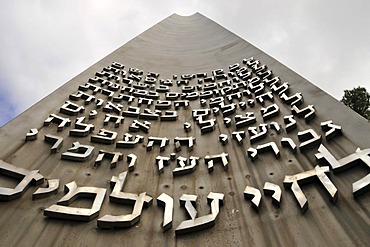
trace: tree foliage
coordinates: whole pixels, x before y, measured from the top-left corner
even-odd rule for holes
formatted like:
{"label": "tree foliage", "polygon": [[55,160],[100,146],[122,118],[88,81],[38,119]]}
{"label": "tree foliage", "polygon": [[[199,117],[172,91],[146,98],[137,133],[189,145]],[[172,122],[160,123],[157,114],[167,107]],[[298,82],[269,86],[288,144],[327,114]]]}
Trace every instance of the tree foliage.
{"label": "tree foliage", "polygon": [[362,116],[367,119],[370,120],[370,95],[365,88],[359,86],[351,90],[344,90],[344,95],[341,101],[343,103]]}

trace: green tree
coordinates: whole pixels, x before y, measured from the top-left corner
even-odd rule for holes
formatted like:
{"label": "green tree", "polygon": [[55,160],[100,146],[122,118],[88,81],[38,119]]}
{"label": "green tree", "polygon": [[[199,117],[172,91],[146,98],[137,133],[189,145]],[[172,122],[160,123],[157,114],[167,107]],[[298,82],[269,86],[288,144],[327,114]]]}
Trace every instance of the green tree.
{"label": "green tree", "polygon": [[370,120],[370,95],[365,88],[359,86],[351,90],[344,90],[344,95],[341,101],[343,103],[362,116],[367,119]]}

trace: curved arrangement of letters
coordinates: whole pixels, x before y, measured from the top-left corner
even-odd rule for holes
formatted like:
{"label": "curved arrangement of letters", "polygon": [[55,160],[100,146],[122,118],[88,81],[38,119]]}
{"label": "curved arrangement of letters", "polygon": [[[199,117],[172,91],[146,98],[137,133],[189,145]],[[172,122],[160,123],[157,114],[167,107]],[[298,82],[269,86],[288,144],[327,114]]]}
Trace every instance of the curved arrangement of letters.
{"label": "curved arrangement of letters", "polygon": [[[123,191],[125,182],[129,180],[130,172],[134,170],[139,156],[133,152],[139,143],[146,143],[146,152],[163,152],[170,144],[174,144],[174,152],[167,156],[158,155],[153,163],[157,164],[159,176],[173,161],[177,165],[172,171],[174,178],[195,172],[202,158],[210,174],[216,165],[220,165],[226,170],[229,166],[229,154],[223,152],[200,157],[192,156],[186,157],[176,155],[184,146],[190,153],[196,146],[196,138],[185,135],[193,128],[198,128],[201,135],[214,131],[217,125],[223,125],[227,128],[233,128],[231,136],[224,133],[219,135],[219,145],[229,145],[229,139],[242,147],[244,142],[249,142],[249,147],[244,151],[253,163],[264,152],[271,152],[278,160],[281,156],[279,152],[303,152],[314,149],[318,151],[315,156],[318,162],[326,164],[297,174],[287,175],[280,185],[266,181],[263,190],[264,194],[271,197],[274,205],[280,208],[282,195],[281,185],[291,190],[303,214],[308,209],[308,201],[301,189],[301,185],[317,180],[323,187],[331,199],[335,203],[338,197],[337,189],[328,176],[330,171],[339,172],[363,163],[370,167],[370,149],[359,150],[337,160],[322,143],[322,135],[328,142],[342,133],[342,128],[330,120],[321,123],[322,133],[317,133],[309,126],[303,131],[298,132],[297,137],[300,143],[295,143],[292,138],[284,135],[297,128],[297,118],[302,118],[308,126],[317,113],[313,105],[303,105],[303,96],[301,92],[291,93],[289,82],[281,82],[279,77],[257,60],[252,57],[229,66],[228,72],[217,68],[209,75],[205,73],[188,74],[179,76],[174,75],[172,79],[160,79],[158,73],[150,72],[145,76],[142,70],[134,68],[125,69],[124,65],[114,62],[78,88],[61,106],[59,113],[52,113],[44,122],[45,128],[56,128],[59,133],[69,128],[69,137],[90,137],[90,143],[74,142],[72,147],[60,154],[61,159],[82,162],[95,158],[95,166],[99,166],[104,158],[109,160],[111,169],[115,168],[124,158],[119,149],[132,149],[133,153],[128,155],[126,161],[129,170],[112,177],[110,181],[112,189],[109,198],[110,202],[134,205],[131,214],[117,216],[105,215],[98,218],[97,227],[102,228],[129,227],[139,222],[143,207],[150,207],[153,203],[153,198],[145,193],[135,194]],[[98,217],[107,189],[95,187],[79,187],[74,180],[65,185],[65,194],[59,201],[45,209],[44,216],[83,221],[89,221]],[[175,234],[182,234],[206,228],[214,225],[224,201],[224,193],[210,192],[207,198],[210,209],[210,214],[198,217],[196,207],[197,195],[183,194],[179,199],[180,205],[185,208],[189,218],[176,227]],[[44,183],[44,177],[36,170],[28,171],[0,160],[0,170],[2,174],[21,179],[18,185],[13,189],[0,187],[0,200],[7,201],[20,198],[30,185],[40,186]],[[178,109],[188,110],[190,101],[199,103],[199,108],[190,110],[194,122],[182,122],[184,135],[172,139],[162,136],[151,136],[150,131],[153,121],[178,121]],[[163,192],[156,200],[157,205],[164,208],[163,228],[165,232],[172,227],[173,209],[173,198]],[[260,189],[248,184],[243,192],[246,200],[250,200],[254,209],[258,210],[262,199]],[[33,200],[58,193],[59,179],[47,180],[47,188],[39,188],[33,195]],[[63,144],[63,137],[50,134],[46,134],[43,139],[53,155],[57,155]],[[353,194],[356,198],[370,188],[370,173],[353,184]],[[93,204],[91,208],[80,208],[69,206],[71,202],[81,197],[93,197]],[[254,143],[263,141],[271,131],[281,136],[280,143],[268,141],[258,145]],[[281,116],[279,104],[275,103],[276,99],[291,108],[291,115]],[[94,122],[99,114],[104,114],[104,129],[95,130]],[[36,141],[38,133],[38,129],[31,129],[26,135],[26,141]],[[124,124],[128,124],[130,130],[120,138],[115,130]],[[260,116],[264,122],[258,123],[255,111],[251,110],[257,104],[261,105]],[[94,143],[105,144],[107,148],[99,151],[96,158],[94,152]],[[284,127],[276,121],[279,116],[283,119]],[[181,88],[181,93],[170,90],[174,87]],[[76,116],[76,120],[73,124],[69,116]],[[243,114],[236,113],[238,107]],[[143,105],[149,106],[144,109],[139,107]]]}

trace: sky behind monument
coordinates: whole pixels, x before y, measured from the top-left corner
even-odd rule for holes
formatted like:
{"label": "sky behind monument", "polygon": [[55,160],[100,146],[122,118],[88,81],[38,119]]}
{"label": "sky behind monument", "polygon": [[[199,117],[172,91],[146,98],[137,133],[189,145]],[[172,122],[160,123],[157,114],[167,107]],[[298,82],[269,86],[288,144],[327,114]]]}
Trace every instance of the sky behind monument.
{"label": "sky behind monument", "polygon": [[233,32],[283,63],[337,99],[342,97],[344,89],[351,89],[356,86],[364,86],[370,92],[370,31],[368,27],[370,16],[367,12],[370,7],[370,2],[358,0],[353,1],[335,0],[321,1],[317,0],[307,1],[249,1],[244,0],[230,1],[213,0],[205,1],[136,1],[130,0],[118,1],[71,1],[10,1],[0,0],[0,127],[7,122],[72,78],[108,54],[155,24],[172,14],[189,15],[199,12]]}

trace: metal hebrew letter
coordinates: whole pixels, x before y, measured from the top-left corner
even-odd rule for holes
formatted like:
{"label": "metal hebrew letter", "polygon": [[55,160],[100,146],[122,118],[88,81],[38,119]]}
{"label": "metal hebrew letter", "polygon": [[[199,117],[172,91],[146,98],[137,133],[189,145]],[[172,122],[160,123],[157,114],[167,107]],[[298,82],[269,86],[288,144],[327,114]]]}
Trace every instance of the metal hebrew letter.
{"label": "metal hebrew letter", "polygon": [[325,137],[327,141],[328,141],[334,138],[335,136],[340,135],[342,134],[342,130],[341,126],[340,126],[333,124],[332,120],[328,120],[330,121],[322,122],[321,123],[321,128],[324,132],[325,130]]}
{"label": "metal hebrew letter", "polygon": [[153,145],[155,144],[160,146],[160,150],[161,152],[165,150],[165,146],[168,145],[169,141],[169,139],[165,137],[153,137],[151,136],[148,138],[147,151],[151,151],[153,149]]}
{"label": "metal hebrew letter", "polygon": [[177,112],[178,111],[165,111],[164,114],[163,113],[160,117],[160,121],[176,121],[178,117]]}
{"label": "metal hebrew letter", "polygon": [[160,174],[163,173],[164,166],[168,166],[169,165],[170,157],[157,156],[156,159],[156,163],[158,166],[158,170]]}
{"label": "metal hebrew letter", "polygon": [[256,117],[255,117],[253,112],[247,112],[246,115],[246,117],[244,117],[241,115],[236,115],[235,118],[235,124],[237,129],[244,127],[245,127],[254,123],[256,123]]}
{"label": "metal hebrew letter", "polygon": [[303,102],[303,98],[302,93],[297,93],[291,96],[288,96],[284,93],[283,92],[280,96],[280,97],[284,103],[291,105],[292,107],[294,106],[298,106],[302,104]]}
{"label": "metal hebrew letter", "polygon": [[23,194],[31,184],[38,185],[43,184],[44,178],[40,173],[39,175],[39,170],[34,170],[30,171],[7,163],[0,159],[0,174],[2,174],[19,180],[19,182],[15,188],[0,187],[0,201],[10,201],[21,197]]}
{"label": "metal hebrew letter", "polygon": [[103,112],[106,112],[111,113],[112,111],[117,114],[120,115],[123,107],[123,105],[119,104],[115,104],[109,101],[108,101],[104,107],[103,110]]}
{"label": "metal hebrew letter", "polygon": [[280,153],[279,149],[276,144],[275,142],[270,142],[265,144],[259,145],[258,145],[256,149],[257,149],[258,153],[258,154],[262,152],[271,151],[273,151],[274,154],[277,159],[281,158],[280,157]]}
{"label": "metal hebrew letter", "polygon": [[67,160],[69,160],[81,162],[88,160],[93,154],[94,147],[92,146],[86,145],[82,145],[78,142],[74,142],[72,148],[68,149],[68,151],[63,153],[62,154],[61,158]]}
{"label": "metal hebrew letter", "polygon": [[44,141],[52,144],[54,146],[52,146],[50,151],[51,153],[55,153],[59,151],[59,150],[63,144],[63,138],[61,137],[48,134],[44,136]]}
{"label": "metal hebrew letter", "polygon": [[239,143],[237,144],[241,145],[243,144],[243,140],[245,137],[246,136],[245,131],[236,131],[232,132],[232,134],[233,139],[234,139]]}
{"label": "metal hebrew letter", "polygon": [[284,123],[286,124],[285,128],[287,132],[289,132],[297,128],[297,125],[296,120],[295,120],[293,115],[287,115],[289,116],[284,116]]}
{"label": "metal hebrew letter", "polygon": [[136,135],[134,140],[132,140],[132,135],[129,135],[127,132],[124,136],[124,140],[122,141],[117,141],[116,146],[118,148],[134,148],[138,143],[142,143],[144,141],[144,137],[140,135]]}
{"label": "metal hebrew letter", "polygon": [[315,109],[313,105],[308,105],[307,107],[300,109],[295,105],[291,107],[291,110],[292,114],[297,115],[299,117],[300,117],[304,116],[305,122],[309,122],[311,120],[315,117]]}
{"label": "metal hebrew letter", "polygon": [[94,164],[95,166],[99,166],[104,157],[105,158],[111,159],[110,167],[111,169],[116,167],[118,162],[119,161],[123,159],[123,154],[119,152],[113,152],[104,150],[100,150],[99,153],[98,157],[96,159]]}
{"label": "metal hebrew letter", "polygon": [[115,141],[117,136],[117,132],[112,131],[104,129],[100,129],[98,134],[96,135],[92,135],[90,139],[91,141],[92,142],[106,144],[113,144]]}
{"label": "metal hebrew letter", "polygon": [[138,132],[140,130],[146,133],[148,133],[150,128],[151,123],[147,121],[141,122],[137,120],[134,120],[132,124],[129,127],[129,131],[132,132]]}
{"label": "metal hebrew letter", "polygon": [[224,201],[224,194],[218,193],[210,192],[207,198],[208,203],[211,207],[211,214],[196,218],[197,212],[192,203],[194,201],[194,205],[197,197],[194,195],[189,195],[183,194],[180,199],[180,204],[186,208],[187,212],[191,219],[184,221],[176,228],[175,233],[176,235],[189,233],[211,227],[215,225],[215,222],[218,217],[220,209],[220,206],[222,206]]}
{"label": "metal hebrew letter", "polygon": [[25,141],[32,141],[37,139],[38,130],[35,128],[31,129],[30,130],[26,135]]}
{"label": "metal hebrew letter", "polygon": [[115,128],[118,128],[124,121],[124,117],[120,116],[110,115],[112,114],[106,114],[105,117],[104,122],[104,126],[108,125],[109,122],[114,122],[115,126]]}
{"label": "metal hebrew letter", "polygon": [[85,108],[69,101],[66,101],[65,104],[62,105],[60,109],[60,113],[62,113],[73,116],[79,114],[79,113],[83,113],[85,110]]}
{"label": "metal hebrew letter", "polygon": [[280,109],[277,104],[272,104],[265,108],[261,108],[261,110],[260,110],[264,121],[278,115],[280,111]]}
{"label": "metal hebrew letter", "polygon": [[193,150],[193,147],[196,140],[196,138],[192,137],[176,137],[174,140],[175,145],[177,142],[181,144],[179,145],[186,145],[188,146],[188,150],[191,151]]}
{"label": "metal hebrew letter", "polygon": [[319,182],[324,186],[325,190],[330,197],[334,204],[337,200],[338,196],[337,189],[326,174],[326,173],[330,174],[330,170],[329,166],[325,166],[321,167],[317,165],[314,169],[293,175],[285,176],[283,183],[285,188],[290,188],[292,191],[301,209],[304,214],[308,207],[308,202],[300,187],[300,185],[311,182],[318,179]]}
{"label": "metal hebrew letter", "polygon": [[177,159],[177,163],[179,167],[175,168],[173,171],[173,176],[177,176],[192,173],[195,169],[196,165],[198,165],[199,161],[199,157],[192,156],[189,158],[190,162],[190,165],[187,165],[187,158],[186,158],[179,156]]}
{"label": "metal hebrew letter", "polygon": [[[67,194],[60,199],[57,203],[49,207],[44,210],[44,216],[64,219],[80,221],[89,221],[98,216],[100,210],[105,197],[106,189],[102,188],[92,187],[78,187],[75,181],[65,184],[65,191]],[[85,208],[73,207],[67,206],[79,198],[93,198],[94,200],[91,208]]]}
{"label": "metal hebrew letter", "polygon": [[76,119],[75,128],[75,129],[70,130],[69,135],[71,136],[75,136],[82,137],[86,136],[90,133],[95,129],[95,126],[92,124],[86,124],[84,123],[85,117],[80,117]]}
{"label": "metal hebrew letter", "polygon": [[57,131],[59,132],[63,130],[66,126],[70,126],[71,122],[72,121],[68,118],[64,118],[59,116],[55,114],[51,114],[44,122],[44,126],[49,126],[51,122],[59,124],[58,127]]}
{"label": "metal hebrew letter", "polygon": [[170,196],[164,193],[163,193],[158,197],[157,198],[157,204],[163,207],[164,207],[164,212],[163,221],[162,228],[163,226],[163,231],[167,231],[168,230],[172,227],[173,211],[173,198]]}
{"label": "metal hebrew letter", "polygon": [[128,168],[129,172],[133,171],[134,170],[136,165],[137,157],[135,154],[130,154],[128,155],[127,156],[127,162],[129,163]]}
{"label": "metal hebrew letter", "polygon": [[261,199],[261,194],[260,190],[259,190],[255,188],[250,186],[246,186],[245,190],[244,191],[244,196],[246,200],[251,200],[252,204],[252,207],[257,211],[259,210]]}
{"label": "metal hebrew letter", "polygon": [[296,153],[297,149],[297,147],[293,140],[291,138],[283,137],[281,140],[281,145],[284,147],[288,147],[293,151],[291,152]]}
{"label": "metal hebrew letter", "polygon": [[280,207],[281,199],[281,188],[277,185],[269,182],[265,182],[263,189],[265,195],[272,195],[272,202],[276,207]]}
{"label": "metal hebrew letter", "polygon": [[249,127],[248,130],[250,137],[250,142],[251,144],[263,139],[267,136],[267,133],[268,129],[267,124],[260,124],[258,127],[260,131],[261,132],[257,132],[257,127]]}
{"label": "metal hebrew letter", "polygon": [[[370,148],[366,149],[362,149],[358,148],[355,153],[349,155],[339,160],[338,160],[327,150],[325,146],[321,144],[318,150],[320,152],[315,155],[318,160],[325,159],[330,165],[334,173],[338,173],[346,170],[361,163],[367,165],[370,169]],[[357,181],[352,184],[352,191],[355,198],[362,194],[366,192],[370,189],[370,172],[369,174]]]}
{"label": "metal hebrew letter", "polygon": [[213,172],[214,167],[213,167],[215,162],[217,162],[222,163],[223,169],[226,170],[228,169],[228,154],[223,152],[224,153],[213,155],[208,155],[205,157],[204,158],[206,166],[207,164],[208,170],[209,172]]}
{"label": "metal hebrew letter", "polygon": [[264,101],[267,99],[271,101],[272,102],[274,101],[274,97],[271,92],[267,92],[258,96],[256,96],[256,98],[257,102],[259,102],[263,107],[264,105]]}
{"label": "metal hebrew letter", "polygon": [[46,188],[38,188],[33,194],[33,200],[43,198],[48,196],[52,194],[57,194],[59,187],[59,179],[49,179],[51,180],[47,180],[48,187]]}
{"label": "metal hebrew letter", "polygon": [[220,134],[219,139],[222,144],[222,145],[226,145],[228,142],[228,136],[225,134]]}
{"label": "metal hebrew letter", "polygon": [[140,217],[142,212],[143,206],[148,207],[152,204],[152,198],[145,193],[147,192],[140,193],[139,195],[131,193],[123,192],[122,190],[124,186],[127,175],[127,171],[119,174],[119,176],[113,176],[111,179],[111,186],[114,187],[109,197],[111,203],[112,202],[126,204],[130,205],[134,205],[133,210],[131,214],[115,216],[113,215],[105,215],[97,220],[97,224],[98,228],[107,228],[126,227],[130,227],[134,225],[140,221]]}
{"label": "metal hebrew letter", "polygon": [[309,129],[304,131],[298,132],[298,139],[302,142],[299,147],[300,151],[302,152],[312,147],[319,146],[321,142],[321,135],[317,135],[315,131],[313,129]]}

